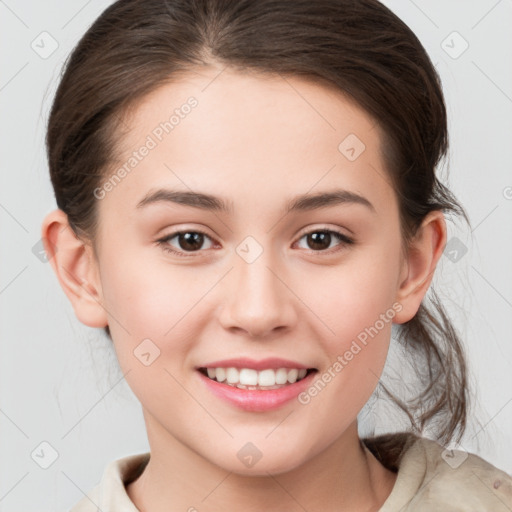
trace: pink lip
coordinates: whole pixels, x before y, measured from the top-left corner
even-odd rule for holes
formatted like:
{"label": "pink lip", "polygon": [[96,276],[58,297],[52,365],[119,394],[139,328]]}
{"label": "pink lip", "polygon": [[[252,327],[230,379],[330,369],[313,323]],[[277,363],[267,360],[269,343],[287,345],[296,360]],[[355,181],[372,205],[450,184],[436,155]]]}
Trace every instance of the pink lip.
{"label": "pink lip", "polygon": [[291,369],[295,368],[300,369],[308,369],[312,366],[307,366],[294,361],[277,358],[268,358],[258,361],[247,358],[234,358],[236,359],[221,360],[208,363],[196,368],[227,368],[231,367],[238,368],[245,368],[257,370],[273,369],[286,368]]}
{"label": "pink lip", "polygon": [[[286,385],[279,389],[267,390],[246,390],[237,388],[224,383],[220,383],[207,377],[199,371],[197,373],[208,388],[213,394],[222,399],[243,410],[251,412],[260,412],[273,410],[278,408],[295,398],[308,387],[317,372],[313,372],[309,374],[301,380],[295,383]],[[221,364],[215,363],[215,367],[224,367],[225,361]],[[237,367],[236,363],[226,367]],[[242,365],[238,367],[251,368],[251,366],[246,366]],[[286,367],[286,365],[276,366],[279,367]],[[291,365],[292,369],[298,366]],[[267,365],[265,368],[272,367]],[[304,368],[302,365],[297,367]]]}

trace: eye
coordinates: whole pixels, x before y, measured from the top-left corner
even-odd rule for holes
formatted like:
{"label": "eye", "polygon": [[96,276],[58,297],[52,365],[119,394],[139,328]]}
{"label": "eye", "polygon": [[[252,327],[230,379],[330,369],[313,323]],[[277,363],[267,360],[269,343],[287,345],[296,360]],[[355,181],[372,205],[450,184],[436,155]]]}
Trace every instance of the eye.
{"label": "eye", "polygon": [[[192,254],[185,254],[188,252],[198,252],[204,244],[205,238],[211,241],[211,238],[205,233],[201,231],[183,230],[172,233],[157,241],[156,243],[165,251],[176,255],[185,257],[192,256]],[[172,249],[171,240],[176,239],[179,250]]]}
{"label": "eye", "polygon": [[306,239],[306,244],[310,246],[308,247],[315,252],[327,252],[327,249],[332,249],[332,242],[339,241],[338,248],[334,252],[341,249],[346,245],[350,245],[354,243],[352,239],[342,233],[334,230],[324,229],[318,229],[304,234],[299,240]]}
{"label": "eye", "polygon": [[[196,252],[200,252],[205,242],[209,240],[210,244],[206,249],[211,248],[213,245],[211,237],[205,233],[199,230],[182,230],[170,234],[156,241],[157,244],[166,252],[182,257],[191,257]],[[319,229],[305,233],[301,236],[299,240],[305,239],[310,249],[314,252],[335,252],[342,249],[346,245],[350,245],[354,243],[352,239],[340,232],[328,229]],[[332,242],[338,241],[338,248],[333,251],[326,251],[332,248]],[[176,238],[175,244],[170,243]]]}

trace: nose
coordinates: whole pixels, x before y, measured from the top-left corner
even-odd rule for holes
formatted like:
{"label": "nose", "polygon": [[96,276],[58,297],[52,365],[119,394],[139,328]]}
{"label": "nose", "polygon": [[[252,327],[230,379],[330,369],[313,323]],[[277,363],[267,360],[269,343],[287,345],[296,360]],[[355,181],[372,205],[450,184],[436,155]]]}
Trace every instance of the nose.
{"label": "nose", "polygon": [[249,263],[235,255],[235,267],[229,274],[223,298],[223,304],[220,316],[220,322],[225,329],[235,332],[244,333],[254,339],[267,339],[278,332],[281,334],[292,326],[296,320],[295,301],[295,296],[290,288],[285,275],[266,255],[269,251],[264,251],[256,261]]}

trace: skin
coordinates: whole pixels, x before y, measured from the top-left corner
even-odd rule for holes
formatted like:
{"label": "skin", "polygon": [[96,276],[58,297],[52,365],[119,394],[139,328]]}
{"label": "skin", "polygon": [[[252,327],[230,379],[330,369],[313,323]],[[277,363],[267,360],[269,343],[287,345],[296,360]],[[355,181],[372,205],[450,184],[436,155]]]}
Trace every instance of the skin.
{"label": "skin", "polygon": [[[52,266],[80,321],[95,328],[109,325],[119,362],[129,384],[142,405],[152,459],[141,476],[126,489],[140,511],[210,510],[367,511],[379,509],[391,492],[397,475],[383,467],[359,441],[356,417],[376,387],[388,353],[392,321],[387,323],[308,405],[294,400],[271,412],[244,412],[210,394],[194,368],[219,359],[243,356],[258,360],[271,356],[292,359],[325,373],[365,327],[371,326],[395,303],[401,305],[392,322],[400,324],[414,317],[427,290],[447,239],[443,213],[429,213],[406,251],[402,243],[397,199],[383,164],[379,126],[365,112],[338,91],[302,78],[247,74],[212,66],[191,73],[145,97],[124,121],[132,129],[123,137],[114,171],[142,144],[155,127],[193,95],[199,103],[122,181],[98,201],[99,225],[95,247],[71,233],[65,214],[57,209],[46,217],[42,228]],[[203,192],[223,197],[234,205],[231,213],[211,212],[163,201],[137,209],[137,203],[150,191],[160,188]],[[283,213],[286,202],[296,195],[338,189],[353,191],[370,201],[374,209],[355,203],[338,204],[307,212]],[[176,231],[205,231],[208,236],[194,253],[176,237],[166,245],[192,256],[182,257],[169,254],[155,241]],[[319,249],[304,234],[331,229],[354,238],[354,244],[345,244],[334,237]],[[357,160],[349,161],[337,147],[352,132],[367,146]],[[147,367],[132,352],[147,337],[159,348],[160,356]],[[249,264],[235,250],[247,236],[253,236],[264,252]],[[240,462],[236,453],[250,440],[263,455],[251,469]]]}

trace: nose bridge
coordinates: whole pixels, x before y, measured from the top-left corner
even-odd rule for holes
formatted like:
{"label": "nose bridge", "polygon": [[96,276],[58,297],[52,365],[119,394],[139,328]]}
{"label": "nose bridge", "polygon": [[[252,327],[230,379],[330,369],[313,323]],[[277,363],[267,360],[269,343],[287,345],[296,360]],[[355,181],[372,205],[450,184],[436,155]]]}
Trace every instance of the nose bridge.
{"label": "nose bridge", "polygon": [[231,276],[231,285],[223,307],[222,322],[225,328],[239,328],[252,335],[263,336],[278,328],[289,327],[294,318],[292,296],[282,281],[286,281],[280,270],[283,266],[279,265],[268,243],[265,248],[252,237],[248,237],[237,246],[234,256],[234,267]]}

